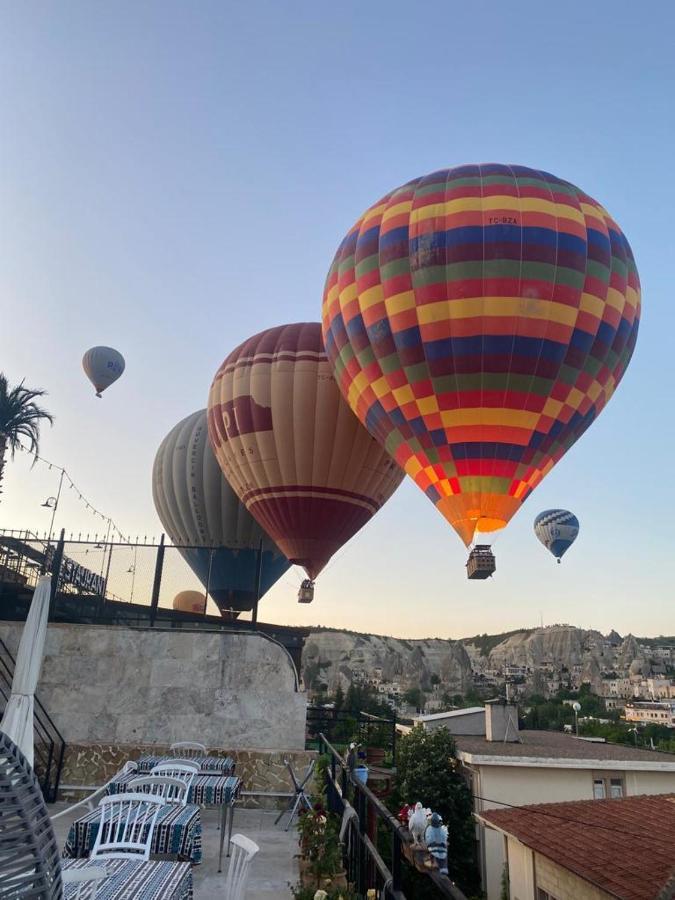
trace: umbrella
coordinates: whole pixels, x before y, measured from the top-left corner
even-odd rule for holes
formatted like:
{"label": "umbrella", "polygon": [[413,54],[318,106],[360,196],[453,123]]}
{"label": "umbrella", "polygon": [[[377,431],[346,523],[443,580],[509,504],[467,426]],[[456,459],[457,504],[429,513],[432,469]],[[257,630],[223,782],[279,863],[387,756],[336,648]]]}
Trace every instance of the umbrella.
{"label": "umbrella", "polygon": [[51,576],[44,576],[39,579],[22,633],[17,655],[11,693],[0,725],[0,729],[18,746],[32,767],[34,757],[33,712],[34,708],[34,695],[41,669],[49,611],[51,588]]}

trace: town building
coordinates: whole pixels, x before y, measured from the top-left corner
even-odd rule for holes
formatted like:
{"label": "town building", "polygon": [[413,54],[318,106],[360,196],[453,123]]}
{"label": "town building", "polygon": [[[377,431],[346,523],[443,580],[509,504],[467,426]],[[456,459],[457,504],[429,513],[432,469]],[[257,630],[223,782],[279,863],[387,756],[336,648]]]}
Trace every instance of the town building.
{"label": "town building", "polygon": [[510,900],[624,900],[664,900],[675,896],[675,794],[666,795],[626,797],[622,799],[544,804],[488,811],[477,815],[478,821],[503,843]]}
{"label": "town building", "polygon": [[[607,743],[600,739],[589,740],[558,732],[534,731],[518,731],[516,706],[494,701],[486,704],[485,733],[481,735],[456,735],[457,755],[474,797],[474,811],[480,815],[490,809],[500,809],[505,804],[520,806],[525,804],[626,797],[642,794],[662,794],[675,792],[675,755]],[[479,824],[477,830],[478,852],[483,888],[489,900],[500,900],[502,872],[505,860],[503,836]]]}
{"label": "town building", "polygon": [[663,725],[668,727],[675,728],[675,701],[649,702],[641,702],[635,701],[626,703],[624,717],[627,722],[631,722],[643,724],[654,724]]}
{"label": "town building", "polygon": [[452,735],[480,735],[485,734],[485,707],[481,706],[416,716],[413,721],[415,725],[422,725],[424,729],[430,731],[445,727]]}

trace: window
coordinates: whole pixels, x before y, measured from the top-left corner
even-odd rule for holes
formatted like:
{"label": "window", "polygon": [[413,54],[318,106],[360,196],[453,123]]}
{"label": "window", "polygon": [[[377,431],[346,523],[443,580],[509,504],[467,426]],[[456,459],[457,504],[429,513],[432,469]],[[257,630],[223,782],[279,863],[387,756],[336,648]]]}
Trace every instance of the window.
{"label": "window", "polygon": [[610,778],[610,798],[615,799],[620,798],[624,796],[623,785],[623,778]]}
{"label": "window", "polygon": [[617,799],[621,798],[625,795],[624,780],[623,775],[606,775],[596,774],[593,778],[593,799],[607,799],[605,798]]}
{"label": "window", "polygon": [[556,898],[545,890],[541,888],[537,888],[537,895],[536,900],[556,900]]}

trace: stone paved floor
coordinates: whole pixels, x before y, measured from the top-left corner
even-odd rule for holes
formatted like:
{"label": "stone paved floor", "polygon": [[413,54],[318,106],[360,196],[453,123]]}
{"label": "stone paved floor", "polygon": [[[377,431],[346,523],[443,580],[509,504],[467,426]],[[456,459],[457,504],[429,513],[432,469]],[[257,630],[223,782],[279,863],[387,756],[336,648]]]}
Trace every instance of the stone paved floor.
{"label": "stone paved floor", "polygon": [[[298,881],[297,852],[297,833],[294,828],[285,833],[282,826],[274,826],[277,811],[265,810],[236,809],[232,833],[242,833],[257,843],[260,849],[252,864],[247,900],[271,900],[275,898],[286,900],[292,896],[288,885]],[[203,822],[203,862],[193,870],[195,900],[223,900],[226,874],[226,859],[222,874],[217,873],[219,839],[218,822],[218,811],[211,809],[202,810]],[[82,814],[81,809],[70,817],[65,816],[54,823],[58,843],[62,848],[65,843],[71,820]],[[62,809],[68,804],[59,803],[50,806],[50,812]]]}

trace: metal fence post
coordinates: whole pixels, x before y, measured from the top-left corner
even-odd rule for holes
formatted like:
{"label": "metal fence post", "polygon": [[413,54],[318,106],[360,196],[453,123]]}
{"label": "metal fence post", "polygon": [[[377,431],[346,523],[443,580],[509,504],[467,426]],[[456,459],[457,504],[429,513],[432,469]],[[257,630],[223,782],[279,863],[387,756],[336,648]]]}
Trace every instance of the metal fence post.
{"label": "metal fence post", "polygon": [[252,612],[252,618],[251,622],[253,630],[257,629],[258,606],[261,592],[262,566],[263,546],[263,540],[261,536],[258,550],[254,604]]}
{"label": "metal fence post", "polygon": [[157,553],[151,602],[150,619],[150,626],[154,628],[158,605],[163,567],[165,547],[164,546],[165,535],[162,533]]}
{"label": "metal fence post", "polygon": [[52,572],[50,596],[50,604],[48,620],[53,620],[55,610],[57,593],[61,567],[64,553],[65,533],[65,529],[62,528],[57,546],[52,563]]}

